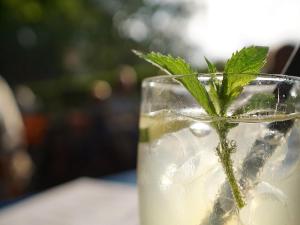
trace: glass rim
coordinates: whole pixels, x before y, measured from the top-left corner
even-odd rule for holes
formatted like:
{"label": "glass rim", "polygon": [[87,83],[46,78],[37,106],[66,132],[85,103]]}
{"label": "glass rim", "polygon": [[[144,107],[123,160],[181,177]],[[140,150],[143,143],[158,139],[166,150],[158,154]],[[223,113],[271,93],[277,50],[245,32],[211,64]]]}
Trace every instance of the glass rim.
{"label": "glass rim", "polygon": [[[181,74],[183,75],[178,74],[174,75],[168,74],[159,75],[148,77],[143,79],[143,82],[154,82],[159,83],[160,80],[171,79],[169,80],[174,80],[177,78],[185,77],[190,76],[195,76],[195,75],[199,78],[205,81],[206,80],[212,77],[210,73],[198,73],[196,74]],[[238,74],[243,75],[241,74],[250,75],[254,75],[258,76],[253,80],[260,80],[260,78],[270,80],[277,80],[277,79],[281,80],[285,80],[296,81],[300,82],[300,76],[291,75],[281,74],[277,74],[259,73],[230,73],[233,74]],[[216,72],[218,73],[214,73],[217,77],[221,76],[225,73],[223,72]]]}
{"label": "glass rim", "polygon": [[[216,121],[226,119],[226,120],[234,123],[242,119],[245,122],[250,122],[248,123],[257,122],[261,122],[262,120],[267,121],[282,121],[290,119],[300,118],[300,112],[276,113],[274,114],[266,115],[244,114],[237,116],[232,115],[228,115],[225,117],[212,115],[208,115],[204,114],[200,115],[201,119],[206,120],[212,121]],[[167,85],[172,85],[176,86],[181,84],[175,79],[188,76],[197,76],[200,81],[207,82],[211,78],[211,74],[207,73],[196,73],[198,74],[174,75],[159,75],[151,77],[145,78],[143,81],[143,87],[150,85],[150,87],[156,84]],[[295,84],[300,84],[300,77],[290,75],[278,74],[256,73],[257,74],[251,73],[238,73],[241,74],[252,74],[258,76],[252,81],[259,81],[263,82],[274,81],[275,83],[279,83],[284,81],[288,81]],[[225,73],[219,72],[214,74],[218,77],[222,76]]]}

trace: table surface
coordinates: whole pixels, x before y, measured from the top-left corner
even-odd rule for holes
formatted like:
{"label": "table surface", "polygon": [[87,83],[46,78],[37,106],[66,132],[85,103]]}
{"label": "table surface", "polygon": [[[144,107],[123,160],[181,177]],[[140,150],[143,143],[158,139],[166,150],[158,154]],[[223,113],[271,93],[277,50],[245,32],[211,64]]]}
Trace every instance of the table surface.
{"label": "table surface", "polygon": [[118,225],[138,225],[138,218],[136,180],[135,171],[128,171],[126,172],[106,177],[102,180],[87,178],[81,178],[53,188],[38,194],[34,195],[2,209],[0,212],[0,225],[38,225],[42,224],[53,225]]}

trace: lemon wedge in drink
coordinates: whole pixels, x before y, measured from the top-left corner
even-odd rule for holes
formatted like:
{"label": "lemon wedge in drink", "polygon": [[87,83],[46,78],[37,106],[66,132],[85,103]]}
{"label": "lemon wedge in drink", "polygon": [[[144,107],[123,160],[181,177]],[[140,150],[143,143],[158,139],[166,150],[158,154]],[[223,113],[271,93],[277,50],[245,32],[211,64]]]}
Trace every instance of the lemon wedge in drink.
{"label": "lemon wedge in drink", "polygon": [[156,112],[154,113],[141,115],[139,133],[139,141],[142,142],[150,142],[154,140],[158,139],[165,134],[175,132],[191,125],[193,121],[192,120],[187,118],[187,117],[180,116],[171,112],[166,110],[161,110],[163,111]]}

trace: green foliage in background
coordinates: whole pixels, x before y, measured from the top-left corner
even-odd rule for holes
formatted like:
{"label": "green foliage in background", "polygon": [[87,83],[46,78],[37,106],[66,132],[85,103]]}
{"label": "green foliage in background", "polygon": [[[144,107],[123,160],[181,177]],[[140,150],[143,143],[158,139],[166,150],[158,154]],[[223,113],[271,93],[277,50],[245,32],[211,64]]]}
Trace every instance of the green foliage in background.
{"label": "green foliage in background", "polygon": [[[189,12],[190,4],[178,3],[161,4],[149,1],[137,0],[18,0],[1,0],[0,5],[0,74],[13,86],[24,83],[30,86],[43,102],[61,102],[59,108],[63,105],[64,100],[62,96],[65,91],[88,94],[90,87],[95,80],[105,80],[114,85],[118,78],[119,68],[124,64],[134,67],[139,81],[145,77],[152,76],[158,74],[158,70],[140,61],[130,53],[130,49],[149,49],[174,53],[181,55],[189,51],[188,47],[183,44],[182,40],[172,33],[159,31],[157,24],[153,23],[153,16],[163,13],[169,15],[172,21],[179,21],[184,20]],[[143,22],[148,30],[144,39],[138,41],[131,38],[125,33],[129,30],[121,26],[125,21],[135,19]],[[53,106],[51,110],[57,110],[57,106]]]}
{"label": "green foliage in background", "polygon": [[[96,0],[4,0],[0,2],[0,73],[12,86],[24,83],[32,87],[34,92],[45,102],[59,102],[66,91],[89,94],[92,83],[96,80],[105,80],[114,85],[118,78],[119,69],[123,64],[134,65],[138,75],[144,75],[137,78],[140,80],[145,76],[153,75],[157,70],[140,62],[131,54],[130,49],[138,47],[142,48],[146,43],[137,43],[121,34],[116,23],[116,14],[121,14],[125,18],[142,6],[142,0],[130,0],[126,1],[116,0],[112,1]],[[63,107],[61,102],[59,107]]]}

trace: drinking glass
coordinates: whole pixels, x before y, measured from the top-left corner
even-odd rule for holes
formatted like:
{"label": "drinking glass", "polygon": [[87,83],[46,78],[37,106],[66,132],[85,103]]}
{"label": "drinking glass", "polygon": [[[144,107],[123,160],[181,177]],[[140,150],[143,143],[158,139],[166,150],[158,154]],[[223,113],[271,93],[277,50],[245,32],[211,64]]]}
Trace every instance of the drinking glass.
{"label": "drinking glass", "polygon": [[[300,217],[300,123],[299,119],[300,100],[300,79],[292,76],[259,74],[257,78],[244,87],[241,94],[230,106],[225,117],[213,117],[206,114],[204,110],[184,87],[178,81],[181,77],[194,75],[158,76],[145,79],[142,84],[142,97],[140,121],[139,127],[140,133],[138,155],[138,178],[140,221],[140,225],[275,225],[299,225]],[[232,170],[242,197],[245,203],[244,207],[238,207],[233,191],[217,151],[220,140],[213,124],[222,120],[229,124],[230,128],[227,138],[228,144],[235,149],[230,156]],[[198,74],[198,79],[208,91],[210,75],[204,74]],[[218,74],[217,79],[222,80],[223,74]]]}

